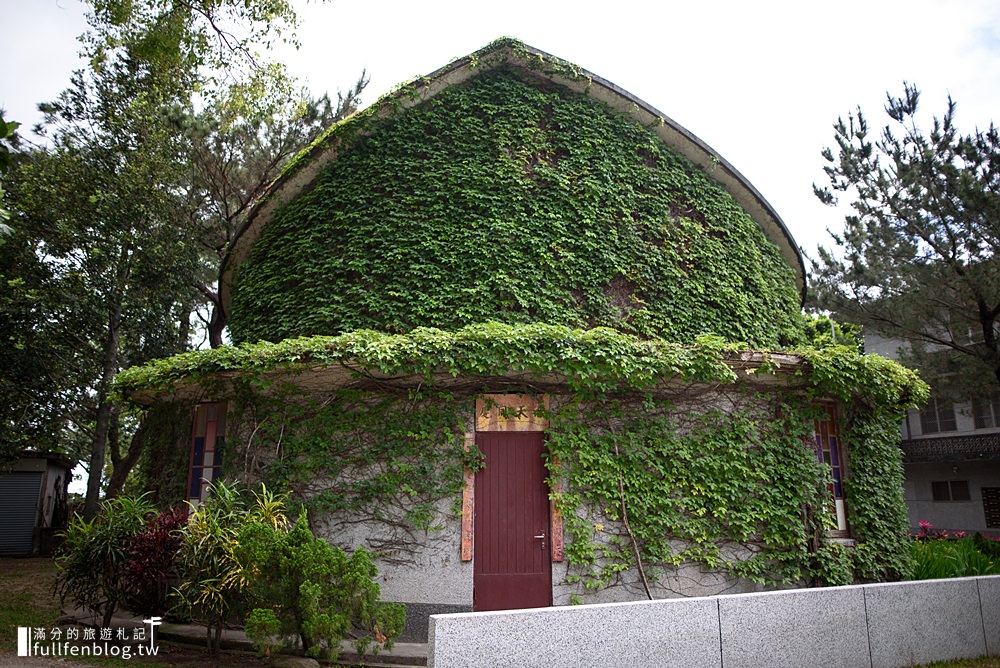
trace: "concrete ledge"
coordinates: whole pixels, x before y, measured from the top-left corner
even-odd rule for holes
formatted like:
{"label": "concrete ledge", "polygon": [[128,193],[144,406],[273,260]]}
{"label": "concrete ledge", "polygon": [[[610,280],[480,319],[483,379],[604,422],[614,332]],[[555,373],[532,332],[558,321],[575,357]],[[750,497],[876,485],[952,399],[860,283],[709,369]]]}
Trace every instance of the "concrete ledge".
{"label": "concrete ledge", "polygon": [[987,654],[991,656],[1000,656],[1000,576],[992,576],[976,578],[979,592]]}
{"label": "concrete ledge", "polygon": [[697,598],[431,616],[429,630],[428,665],[440,668],[487,666],[537,666],[547,668],[598,666],[718,667],[723,668],[800,666],[896,668],[985,655],[1000,656],[1000,576],[809,589]]}
{"label": "concrete ledge", "polygon": [[767,593],[720,596],[718,600],[721,631],[721,651],[725,668],[757,668],[762,665],[762,657],[766,657],[766,665],[772,668],[799,668],[812,665],[851,668],[868,665],[870,660],[865,615],[864,590],[860,587],[838,587],[834,588],[793,590]]}
{"label": "concrete ledge", "polygon": [[875,668],[920,665],[943,660],[980,657],[987,654],[977,578],[961,578],[946,580],[936,580],[868,585],[864,586],[871,653],[871,665]]}
{"label": "concrete ledge", "polygon": [[543,666],[547,668],[595,666],[685,666],[693,668],[721,668],[717,603],[711,598],[701,598],[534,609],[528,610],[431,616],[427,665],[464,667]]}

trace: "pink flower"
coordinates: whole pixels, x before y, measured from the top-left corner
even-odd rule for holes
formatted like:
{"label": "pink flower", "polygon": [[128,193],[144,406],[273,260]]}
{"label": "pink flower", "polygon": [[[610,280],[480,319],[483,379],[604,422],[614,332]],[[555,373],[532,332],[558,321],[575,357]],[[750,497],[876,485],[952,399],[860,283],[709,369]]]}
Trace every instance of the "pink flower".
{"label": "pink flower", "polygon": [[919,522],[918,520],[918,525],[921,529],[925,531],[932,528],[933,526],[931,522],[924,520],[920,520]]}
{"label": "pink flower", "polygon": [[959,531],[955,531],[954,536],[957,538],[962,538],[966,537],[967,533],[965,531],[957,530]]}

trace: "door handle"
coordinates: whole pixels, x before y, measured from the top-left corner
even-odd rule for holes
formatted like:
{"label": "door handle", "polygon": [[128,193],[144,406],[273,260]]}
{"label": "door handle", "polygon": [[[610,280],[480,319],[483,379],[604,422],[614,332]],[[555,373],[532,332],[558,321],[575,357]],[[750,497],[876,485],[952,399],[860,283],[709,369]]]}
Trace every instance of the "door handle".
{"label": "door handle", "polygon": [[533,536],[536,539],[543,539],[545,538],[545,534],[543,532],[542,534]]}

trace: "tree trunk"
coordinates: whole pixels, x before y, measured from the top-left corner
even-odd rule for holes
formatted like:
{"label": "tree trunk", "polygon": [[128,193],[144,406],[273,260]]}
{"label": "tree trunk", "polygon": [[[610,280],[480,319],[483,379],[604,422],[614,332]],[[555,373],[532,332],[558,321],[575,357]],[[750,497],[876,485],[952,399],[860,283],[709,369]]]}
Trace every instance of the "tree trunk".
{"label": "tree trunk", "polygon": [[122,456],[117,446],[111,449],[112,469],[111,476],[106,491],[106,498],[113,498],[120,494],[129,474],[136,464],[142,453],[148,428],[148,417],[143,417],[131,438],[127,452]]}
{"label": "tree trunk", "polygon": [[213,301],[211,319],[208,326],[209,342],[211,348],[220,348],[223,344],[223,334],[226,324],[226,318],[221,304],[217,299]]}
{"label": "tree trunk", "polygon": [[85,519],[90,520],[97,514],[100,497],[100,490],[108,439],[112,423],[115,418],[115,408],[110,400],[111,383],[118,368],[118,359],[120,336],[121,306],[117,303],[113,306],[109,319],[108,336],[105,345],[101,378],[97,388],[97,398],[98,406],[94,434],[92,442],[87,489],[83,513]]}
{"label": "tree trunk", "polygon": [[211,309],[211,315],[207,327],[210,347],[214,349],[220,347],[224,344],[223,339],[223,333],[227,323],[225,313],[218,292],[207,285],[200,283],[195,286],[201,294],[209,301]]}

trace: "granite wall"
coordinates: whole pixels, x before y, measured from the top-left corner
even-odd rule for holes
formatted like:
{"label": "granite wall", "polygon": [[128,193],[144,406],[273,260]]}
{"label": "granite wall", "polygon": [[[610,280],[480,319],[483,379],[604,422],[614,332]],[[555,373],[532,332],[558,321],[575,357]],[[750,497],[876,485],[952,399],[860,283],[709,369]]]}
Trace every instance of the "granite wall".
{"label": "granite wall", "polygon": [[896,668],[945,660],[1000,655],[1000,576],[837,587],[611,604],[573,606],[514,611],[436,615],[430,619],[429,666],[437,668],[488,666],[544,666],[548,668],[591,666],[668,666],[734,668],[762,666],[798,668],[802,666]]}

